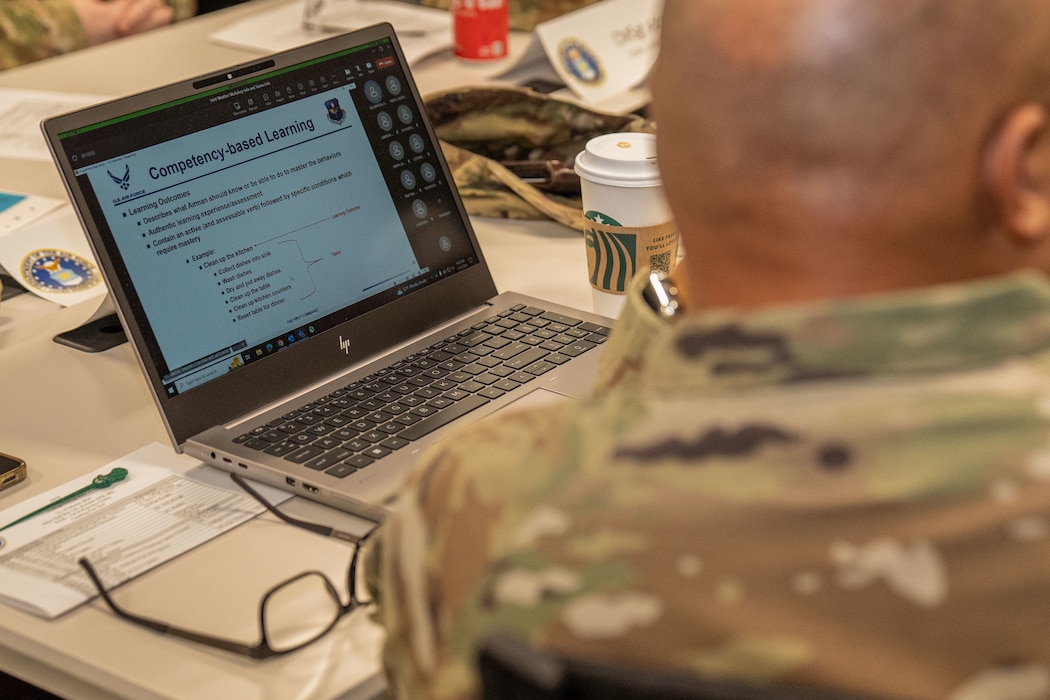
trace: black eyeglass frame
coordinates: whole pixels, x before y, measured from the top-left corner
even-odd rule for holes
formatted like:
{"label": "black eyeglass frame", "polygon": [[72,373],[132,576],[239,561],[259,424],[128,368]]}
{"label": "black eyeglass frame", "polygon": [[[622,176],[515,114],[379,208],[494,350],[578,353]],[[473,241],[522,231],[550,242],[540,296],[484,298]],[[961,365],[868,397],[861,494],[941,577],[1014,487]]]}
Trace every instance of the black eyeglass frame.
{"label": "black eyeglass frame", "polygon": [[[85,571],[105,603],[119,617],[158,632],[252,658],[261,659],[288,654],[308,646],[330,632],[342,618],[357,608],[370,604],[371,600],[359,600],[357,596],[357,571],[362,544],[376,531],[374,527],[361,536],[292,517],[283,513],[258,493],[239,475],[231,473],[231,479],[269,511],[285,522],[307,530],[353,543],[355,547],[347,574],[349,601],[345,603],[328,576],[317,570],[306,571],[275,585],[262,598],[258,607],[260,640],[253,645],[225,638],[197,632],[132,613],[116,603],[86,556],[78,559],[78,563]],[[288,648],[273,648],[266,632],[266,605],[273,595],[293,583],[309,576],[320,577],[328,593],[338,604],[338,611],[328,626],[313,636]]]}

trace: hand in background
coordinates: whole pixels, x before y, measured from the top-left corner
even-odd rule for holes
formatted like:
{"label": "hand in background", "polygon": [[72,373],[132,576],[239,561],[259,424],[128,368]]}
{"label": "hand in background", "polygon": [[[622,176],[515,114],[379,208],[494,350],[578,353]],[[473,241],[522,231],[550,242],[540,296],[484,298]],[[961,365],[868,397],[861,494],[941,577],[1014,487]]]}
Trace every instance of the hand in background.
{"label": "hand in background", "polygon": [[96,44],[155,28],[171,23],[174,18],[174,10],[162,0],[70,0],[81,21],[90,44]]}

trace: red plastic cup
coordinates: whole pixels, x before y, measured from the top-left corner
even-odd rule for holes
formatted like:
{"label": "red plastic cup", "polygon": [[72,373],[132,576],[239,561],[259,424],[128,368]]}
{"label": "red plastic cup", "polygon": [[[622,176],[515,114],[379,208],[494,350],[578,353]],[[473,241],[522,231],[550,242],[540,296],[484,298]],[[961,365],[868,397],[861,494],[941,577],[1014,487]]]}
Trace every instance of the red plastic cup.
{"label": "red plastic cup", "polygon": [[455,55],[462,58],[472,60],[490,60],[504,58],[507,53],[508,31],[508,0],[451,0],[451,11],[453,15]]}

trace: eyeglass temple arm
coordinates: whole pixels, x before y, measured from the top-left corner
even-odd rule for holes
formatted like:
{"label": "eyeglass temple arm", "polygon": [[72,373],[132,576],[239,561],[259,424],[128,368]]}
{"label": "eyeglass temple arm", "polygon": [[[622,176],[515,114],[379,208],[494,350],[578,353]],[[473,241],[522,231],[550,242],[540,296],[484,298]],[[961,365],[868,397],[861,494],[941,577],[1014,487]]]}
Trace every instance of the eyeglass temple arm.
{"label": "eyeglass temple arm", "polygon": [[91,564],[86,558],[81,558],[77,561],[92,581],[103,600],[118,616],[149,628],[161,633],[170,635],[198,643],[210,645],[224,650],[257,658],[269,655],[266,648],[261,645],[250,645],[218,637],[198,633],[134,614],[124,609],[113,600]]}
{"label": "eyeglass temple arm", "polygon": [[239,486],[268,510],[272,514],[287,523],[325,536],[343,540],[357,545],[363,538],[357,535],[320,524],[298,519],[283,513],[260,494],[242,477],[235,473],[230,473],[231,479]]}

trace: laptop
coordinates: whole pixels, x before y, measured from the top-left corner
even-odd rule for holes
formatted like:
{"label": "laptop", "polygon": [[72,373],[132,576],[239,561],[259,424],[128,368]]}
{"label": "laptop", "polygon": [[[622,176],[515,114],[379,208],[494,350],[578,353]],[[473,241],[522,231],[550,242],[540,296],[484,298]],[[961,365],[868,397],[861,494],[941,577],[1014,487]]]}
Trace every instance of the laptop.
{"label": "laptop", "polygon": [[590,387],[610,319],[509,292],[498,294],[393,30],[384,23],[210,74],[44,120],[44,134],[175,448],[215,466],[375,520],[384,517],[418,454],[457,426],[485,417],[527,396],[579,397]]}

